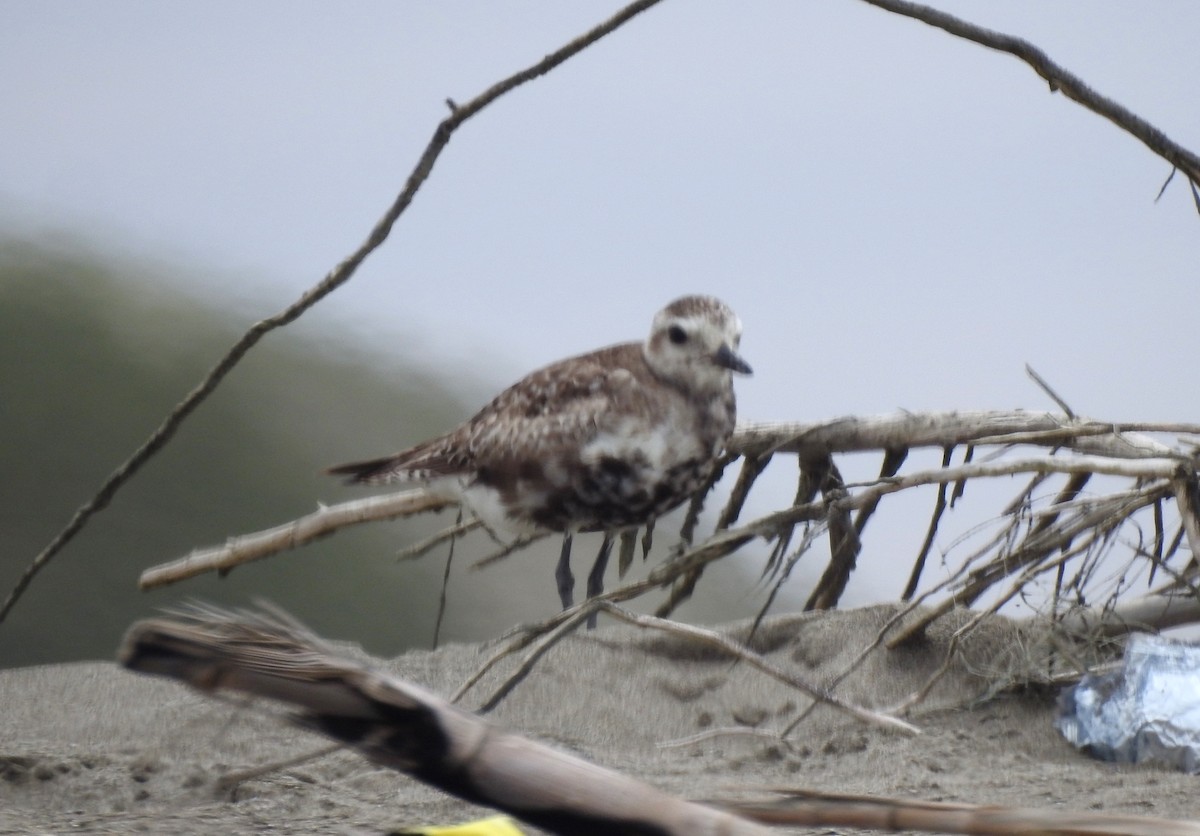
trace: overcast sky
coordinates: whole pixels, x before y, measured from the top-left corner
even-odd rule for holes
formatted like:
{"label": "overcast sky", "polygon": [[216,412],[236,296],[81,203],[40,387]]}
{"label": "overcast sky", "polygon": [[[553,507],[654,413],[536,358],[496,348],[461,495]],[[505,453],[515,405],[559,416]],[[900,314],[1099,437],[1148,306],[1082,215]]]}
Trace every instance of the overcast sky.
{"label": "overcast sky", "polygon": [[[1109,420],[1195,420],[1200,413],[1194,332],[1200,304],[1200,219],[1181,177],[1154,203],[1170,167],[1128,134],[1057,94],[1022,62],[856,1],[742,3],[668,0],[550,74],[503,98],[457,133],[407,215],[355,279],[299,322],[294,336],[319,336],[331,351],[364,349],[503,386],[534,366],[603,344],[642,337],[655,310],[683,292],[710,292],[729,300],[745,322],[743,352],[757,373],[738,385],[743,420],[813,419],[902,409],[1054,407],[1024,376],[1029,361],[1083,414]],[[451,98],[464,101],[613,13],[616,2],[156,2],[55,3],[0,1],[0,219],[11,231],[65,230],[179,267],[179,281],[206,298],[228,298],[237,316],[250,322],[284,307],[357,246],[400,188]],[[1200,2],[940,1],[937,7],[1034,42],[1060,63],[1193,150],[1200,149]]]}

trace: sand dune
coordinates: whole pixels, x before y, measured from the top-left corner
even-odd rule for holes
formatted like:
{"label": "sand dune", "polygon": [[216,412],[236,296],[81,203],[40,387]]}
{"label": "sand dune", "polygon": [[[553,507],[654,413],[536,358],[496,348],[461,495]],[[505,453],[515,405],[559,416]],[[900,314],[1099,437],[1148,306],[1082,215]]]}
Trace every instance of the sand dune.
{"label": "sand dune", "polygon": [[[685,639],[614,624],[561,642],[491,716],[496,722],[684,796],[705,799],[770,785],[937,800],[1200,818],[1194,777],[1156,769],[1094,762],[1072,749],[1053,729],[1054,695],[1042,688],[998,695],[979,705],[973,702],[990,684],[981,676],[1012,635],[1000,621],[983,632],[909,719],[924,731],[912,737],[872,727],[820,707],[800,726],[786,746],[759,736],[731,733],[665,749],[661,744],[713,730],[778,730],[809,702],[799,692]],[[128,672],[110,662],[0,670],[0,833],[205,833],[377,833],[409,824],[460,822],[486,813],[343,751],[222,789],[221,776],[320,748],[326,740],[288,727],[261,704],[210,699],[175,683]],[[762,626],[754,645],[773,662],[817,684],[842,671],[892,611],[877,608],[776,618]],[[838,688],[840,697],[884,709],[920,687],[942,662],[953,619],[947,619],[919,646],[876,655]],[[433,652],[413,652],[378,665],[438,693],[450,695],[495,648],[458,644]],[[463,703],[476,706],[499,680],[491,675]]]}

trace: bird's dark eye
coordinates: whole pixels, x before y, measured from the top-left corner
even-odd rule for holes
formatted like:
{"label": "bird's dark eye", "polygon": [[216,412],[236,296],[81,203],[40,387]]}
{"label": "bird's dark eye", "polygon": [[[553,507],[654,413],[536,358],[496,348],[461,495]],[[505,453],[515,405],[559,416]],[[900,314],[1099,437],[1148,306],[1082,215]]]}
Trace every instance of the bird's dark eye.
{"label": "bird's dark eye", "polygon": [[668,337],[673,344],[681,345],[687,341],[688,335],[681,326],[673,325],[668,330]]}

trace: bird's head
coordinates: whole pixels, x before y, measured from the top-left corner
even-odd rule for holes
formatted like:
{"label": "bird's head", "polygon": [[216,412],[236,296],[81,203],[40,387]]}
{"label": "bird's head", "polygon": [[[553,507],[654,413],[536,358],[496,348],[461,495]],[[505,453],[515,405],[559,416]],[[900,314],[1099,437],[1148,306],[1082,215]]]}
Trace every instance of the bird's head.
{"label": "bird's head", "polygon": [[691,390],[700,392],[721,391],[729,386],[732,372],[749,375],[753,371],[738,353],[742,327],[740,320],[725,303],[713,297],[694,295],[675,300],[655,316],[650,334],[643,348],[647,363],[656,375]]}

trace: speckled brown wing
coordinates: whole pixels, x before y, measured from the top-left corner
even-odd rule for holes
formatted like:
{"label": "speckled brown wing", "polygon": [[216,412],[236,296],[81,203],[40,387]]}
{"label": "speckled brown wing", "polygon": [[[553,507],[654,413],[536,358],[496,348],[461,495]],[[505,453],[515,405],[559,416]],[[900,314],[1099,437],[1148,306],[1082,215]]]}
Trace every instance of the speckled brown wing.
{"label": "speckled brown wing", "polygon": [[628,342],[555,363],[533,373],[500,394],[456,433],[471,455],[477,467],[487,467],[505,459],[552,459],[562,455],[564,450],[577,450],[620,417],[643,411],[645,407],[644,391],[637,380],[648,374],[639,344]]}
{"label": "speckled brown wing", "polygon": [[499,394],[468,421],[448,434],[431,439],[394,455],[335,466],[326,472],[348,476],[351,483],[377,484],[406,481],[425,481],[445,476],[473,476],[487,482],[507,483],[532,474],[527,471],[575,452],[597,433],[610,427],[617,417],[645,410],[644,378],[649,376],[639,343],[625,343],[564,360],[535,371]]}

